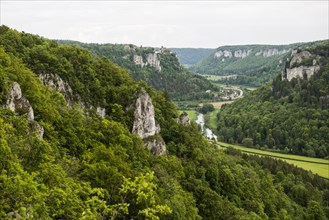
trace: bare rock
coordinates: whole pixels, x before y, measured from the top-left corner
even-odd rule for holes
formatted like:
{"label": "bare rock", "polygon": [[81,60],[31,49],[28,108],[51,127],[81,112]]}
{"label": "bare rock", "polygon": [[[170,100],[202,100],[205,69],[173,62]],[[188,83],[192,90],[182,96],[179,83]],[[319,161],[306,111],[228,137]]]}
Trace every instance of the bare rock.
{"label": "bare rock", "polygon": [[157,124],[155,120],[154,105],[153,107],[152,101],[150,97],[145,91],[146,90],[142,90],[140,94],[139,94],[135,104],[134,121],[132,133],[138,134],[142,139],[144,139],[155,134],[160,132],[160,128]]}
{"label": "bare rock", "polygon": [[101,116],[102,119],[104,119],[106,115],[106,111],[105,108],[99,107],[99,105],[96,109],[96,113],[100,116]]}
{"label": "bare rock", "polygon": [[20,85],[16,82],[14,82],[10,90],[9,98],[7,99],[5,107],[6,107],[10,109],[20,115],[27,113],[27,118],[29,121],[33,121],[34,119],[34,112],[32,107],[27,99],[22,95],[22,91]]}
{"label": "bare rock", "polygon": [[134,134],[136,134],[143,139],[146,144],[148,149],[152,151],[156,155],[163,155],[166,150],[166,146],[162,138],[159,134],[160,130],[160,127],[156,121],[155,118],[154,105],[153,107],[152,101],[148,93],[143,89],[142,89],[137,98],[135,103],[134,120],[132,132]]}
{"label": "bare rock", "polygon": [[298,52],[294,51],[291,56],[290,62],[289,63],[286,67],[282,74],[282,80],[286,80],[290,81],[294,78],[308,79],[315,74],[320,71],[320,65],[318,65],[317,59],[319,59],[319,56],[312,55],[309,51],[304,51]]}
{"label": "bare rock", "polygon": [[161,69],[160,60],[158,58],[156,53],[149,53],[147,56],[147,63],[154,67],[156,70],[161,71]]}
{"label": "bare rock", "polygon": [[185,112],[183,112],[179,117],[177,120],[178,123],[183,125],[184,126],[189,126],[191,123],[187,113]]}
{"label": "bare rock", "polygon": [[143,57],[138,55],[134,55],[133,59],[135,64],[138,65],[139,65],[143,68],[145,64],[143,61]]}
{"label": "bare rock", "polygon": [[64,98],[65,98],[67,107],[68,107],[72,106],[72,102],[73,92],[70,86],[65,82],[63,80],[59,75],[55,74],[40,74],[38,78],[42,81],[44,85],[48,85],[51,89],[56,90],[63,94]]}

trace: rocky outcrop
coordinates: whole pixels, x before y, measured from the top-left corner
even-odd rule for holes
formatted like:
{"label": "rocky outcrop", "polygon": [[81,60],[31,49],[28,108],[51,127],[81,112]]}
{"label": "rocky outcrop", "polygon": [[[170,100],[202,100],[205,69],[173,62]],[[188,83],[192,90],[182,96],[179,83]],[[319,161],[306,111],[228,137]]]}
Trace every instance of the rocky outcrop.
{"label": "rocky outcrop", "polygon": [[72,105],[72,101],[73,93],[71,88],[67,83],[63,81],[61,77],[56,74],[41,74],[40,73],[39,78],[43,83],[45,85],[47,85],[54,90],[56,90],[63,94],[64,98],[65,98],[67,107],[69,107]]}
{"label": "rocky outcrop", "polygon": [[250,55],[251,55],[252,51],[251,49],[247,50],[238,50],[234,52],[234,57],[239,58],[244,58]]}
{"label": "rocky outcrop", "polygon": [[221,58],[219,57],[223,56],[227,58],[231,58],[232,56],[232,52],[227,50],[222,51],[220,50],[218,51],[214,54],[215,59],[216,58]]}
{"label": "rocky outcrop", "polygon": [[135,104],[134,121],[133,128],[132,132],[139,135],[142,139],[144,139],[155,134],[160,132],[160,128],[158,124],[156,123],[155,118],[154,106],[153,105],[150,96],[144,91],[146,90],[142,90],[139,94]]}
{"label": "rocky outcrop", "polygon": [[289,52],[292,49],[287,49],[279,50],[275,48],[272,49],[262,50],[256,53],[255,55],[258,56],[262,55],[264,57],[269,57],[277,55],[281,55]]}
{"label": "rocky outcrop", "polygon": [[143,68],[145,64],[143,61],[143,57],[138,55],[134,55],[133,59],[135,64],[138,65],[139,65]]}
{"label": "rocky outcrop", "polygon": [[154,67],[156,70],[161,71],[160,60],[158,58],[156,53],[149,53],[147,56],[147,63]]}
{"label": "rocky outcrop", "polygon": [[161,68],[160,61],[157,56],[157,53],[151,53],[147,54],[146,60],[144,63],[143,57],[138,55],[134,55],[133,60],[136,65],[140,65],[142,68],[147,65],[149,65],[155,68],[156,70],[161,71]]}
{"label": "rocky outcrop", "polygon": [[318,65],[318,61],[319,57],[311,54],[311,53],[307,51],[303,51],[298,53],[299,52],[292,53],[292,57],[291,57],[290,61],[284,70],[282,74],[282,79],[290,81],[294,78],[308,79],[315,74],[320,71],[320,65]]}
{"label": "rocky outcrop", "polygon": [[27,119],[29,122],[31,129],[30,129],[33,133],[33,131],[37,131],[37,134],[40,139],[43,139],[44,129],[38,122],[34,121],[34,112],[32,107],[28,100],[23,95],[20,85],[16,82],[14,82],[11,88],[9,93],[9,97],[4,107],[8,108],[14,112],[18,115],[28,114],[27,115]]}
{"label": "rocky outcrop", "polygon": [[233,51],[227,50],[221,50],[217,51],[214,55],[214,58],[222,58],[220,57],[227,58],[233,58],[231,57],[240,58],[244,58],[252,55],[253,56],[258,56],[269,57],[277,55],[281,55],[289,52],[292,49],[285,49],[281,50],[274,48],[270,49],[266,49],[258,51],[254,53],[253,54],[253,49],[243,49]]}
{"label": "rocky outcrop", "polygon": [[6,103],[6,107],[19,114],[23,114],[27,113],[27,118],[29,121],[33,121],[34,119],[34,112],[32,107],[27,99],[22,95],[22,91],[20,85],[16,82],[14,82],[10,90],[9,98],[8,99]]}
{"label": "rocky outcrop", "polygon": [[98,106],[96,109],[96,113],[103,119],[104,119],[106,115],[106,112],[105,108],[103,108]]}
{"label": "rocky outcrop", "polygon": [[133,126],[132,133],[136,134],[143,139],[146,144],[147,148],[151,150],[153,154],[157,155],[161,155],[165,154],[166,150],[165,144],[163,140],[159,134],[160,130],[160,126],[156,123],[155,116],[154,107],[151,99],[144,89],[142,89],[137,98],[135,103],[134,120]]}
{"label": "rocky outcrop", "polygon": [[179,117],[178,119],[177,117],[177,122],[182,125],[185,126],[189,126],[191,123],[187,113],[185,112],[183,112]]}

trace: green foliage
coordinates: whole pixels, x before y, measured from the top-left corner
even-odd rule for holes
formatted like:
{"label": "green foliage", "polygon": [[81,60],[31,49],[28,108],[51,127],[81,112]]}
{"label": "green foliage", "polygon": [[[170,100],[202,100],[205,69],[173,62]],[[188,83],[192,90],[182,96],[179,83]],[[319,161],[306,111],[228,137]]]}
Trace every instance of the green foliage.
{"label": "green foliage", "polygon": [[208,114],[206,113],[211,112],[215,110],[214,105],[210,103],[204,103],[202,107],[201,107],[199,111],[204,114]]}
{"label": "green foliage", "polygon": [[184,65],[193,65],[210,55],[211,53],[215,51],[215,49],[201,48],[170,48],[170,50],[174,52],[177,56],[179,60],[180,63]]}
{"label": "green foliage", "polygon": [[[217,51],[222,51],[227,50],[232,52],[232,57],[226,57],[222,56],[218,58],[214,56],[215,52],[202,60],[190,68],[191,72],[202,74],[218,75],[222,76],[237,75],[236,77],[229,77],[216,81],[221,84],[244,85],[254,87],[259,87],[273,79],[277,73],[282,71],[284,67],[285,61],[290,55],[289,49],[301,48],[322,45],[327,41],[314,41],[316,42],[304,43],[299,43],[287,45],[250,45],[226,46],[217,48]],[[263,56],[263,52],[267,50],[272,50],[274,49],[281,51],[286,50],[286,53],[273,55],[274,56]],[[234,53],[239,50],[251,51],[250,55],[243,58],[235,58]],[[310,59],[307,63],[312,62]]]}
{"label": "green foliage", "polygon": [[[266,149],[277,150],[283,152],[296,154],[314,157],[314,156],[323,158],[328,156],[329,152],[328,143],[329,138],[328,133],[328,114],[329,74],[328,57],[322,57],[322,70],[308,80],[297,79],[295,78],[290,81],[283,80],[279,74],[270,84],[264,86],[258,90],[247,94],[246,97],[237,101],[231,105],[224,106],[218,116],[219,121],[218,130],[220,138],[224,141],[232,143],[240,143],[247,138],[252,139],[255,146]],[[317,51],[317,49],[312,50]]]}
{"label": "green foliage", "polygon": [[[142,80],[158,90],[166,92],[175,100],[190,100],[203,99],[209,95],[204,92],[207,90],[213,88],[212,84],[207,80],[204,77],[192,74],[181,66],[176,56],[167,49],[160,53],[155,53],[155,48],[149,48],[137,47],[133,45],[111,44],[87,44],[74,41],[61,41],[58,43],[69,45],[75,45],[87,49],[96,56],[105,57],[109,59],[116,64],[127,69],[132,77],[136,80]],[[157,69],[150,65],[143,66],[134,64],[134,56],[138,55],[142,57],[144,63],[146,63],[147,57],[150,53],[155,54],[160,62],[161,71],[155,70]]]}
{"label": "green foliage", "polygon": [[[116,66],[104,58],[93,57],[88,51],[76,47],[59,45],[55,42],[32,35],[18,32],[1,25],[0,30],[0,84],[1,106],[5,106],[13,82],[19,82],[23,94],[34,109],[35,119],[30,122],[24,112],[13,112],[7,108],[0,108],[0,218],[43,219],[234,219],[301,219],[305,217],[329,217],[325,207],[328,203],[328,193],[319,181],[308,181],[304,175],[302,180],[290,169],[283,175],[270,173],[254,160],[250,160],[234,155],[227,155],[204,139],[193,122],[191,126],[184,126],[177,123],[177,112],[167,93],[159,93],[142,82],[134,82],[125,70]],[[157,158],[146,149],[142,140],[136,135],[131,134],[133,119],[133,111],[131,107],[136,97],[136,92],[142,87],[149,93],[155,108],[155,117],[161,128],[161,135],[166,143],[168,155]],[[71,88],[71,92],[59,92],[44,85],[38,78],[43,74],[52,77],[56,74]],[[38,136],[38,132],[32,129],[38,124],[46,130],[42,139]],[[102,118],[94,111],[97,106],[105,108],[106,117]],[[167,67],[174,69],[179,66]]]}

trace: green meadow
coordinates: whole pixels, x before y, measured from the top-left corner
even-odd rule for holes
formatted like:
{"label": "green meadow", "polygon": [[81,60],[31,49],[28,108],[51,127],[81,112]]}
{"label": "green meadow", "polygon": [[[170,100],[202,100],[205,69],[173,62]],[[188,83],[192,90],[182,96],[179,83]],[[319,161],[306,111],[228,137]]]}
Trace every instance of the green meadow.
{"label": "green meadow", "polygon": [[246,153],[261,155],[268,156],[284,160],[288,163],[293,164],[299,167],[312,172],[328,179],[329,179],[329,161],[324,159],[307,157],[303,156],[293,155],[289,154],[285,154],[274,152],[265,151],[251,148],[248,148],[236,145],[229,144],[221,142],[218,142],[219,145],[223,147],[232,147]]}

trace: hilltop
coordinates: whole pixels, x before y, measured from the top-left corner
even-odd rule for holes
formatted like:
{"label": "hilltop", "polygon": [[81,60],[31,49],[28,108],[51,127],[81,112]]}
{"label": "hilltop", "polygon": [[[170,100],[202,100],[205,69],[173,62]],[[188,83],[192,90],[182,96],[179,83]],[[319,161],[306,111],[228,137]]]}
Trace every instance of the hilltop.
{"label": "hilltop", "polygon": [[186,123],[179,117],[174,105],[165,93],[159,92],[144,82],[133,80],[128,70],[116,65],[107,58],[95,56],[84,48],[58,44],[57,42],[34,35],[16,31],[4,26],[0,27],[0,219],[207,219],[325,219],[329,217],[328,200],[328,192],[329,182],[309,172],[276,160],[260,158],[246,158],[238,154],[229,155],[202,137],[195,123]]}
{"label": "hilltop", "polygon": [[281,72],[287,59],[293,50],[313,46],[324,41],[317,41],[319,42],[299,43],[284,45],[247,45],[227,46],[219,47],[211,54],[190,68],[192,72],[200,74],[218,75],[223,76],[228,76],[219,81],[221,83],[252,86],[258,87],[274,78],[277,73]]}
{"label": "hilltop", "polygon": [[267,149],[313,157],[328,157],[329,153],[328,137],[329,131],[328,123],[329,116],[328,112],[329,82],[329,68],[328,64],[329,58],[328,54],[329,46],[329,41],[324,41],[323,44],[305,49],[295,50],[284,64],[284,70],[279,74],[275,78],[272,82],[265,85],[259,89],[248,94],[243,98],[230,105],[223,107],[221,111],[218,115],[218,132],[222,140],[232,143],[237,143],[244,144],[249,143],[250,147]]}
{"label": "hilltop", "polygon": [[138,47],[131,44],[89,44],[73,41],[65,41],[59,40],[58,42],[62,44],[79,46],[88,50],[94,55],[107,58],[116,64],[128,70],[131,76],[136,80],[142,80],[158,90],[167,92],[173,100],[195,100],[207,98],[210,95],[205,92],[206,91],[213,88],[212,84],[202,76],[190,73],[187,69],[183,68],[179,62],[175,54],[170,50],[166,48]]}

